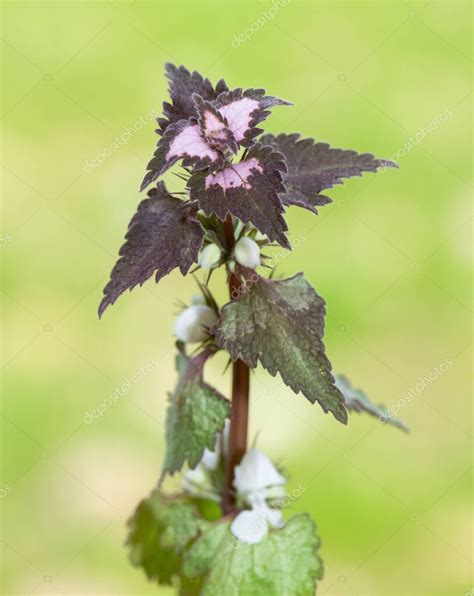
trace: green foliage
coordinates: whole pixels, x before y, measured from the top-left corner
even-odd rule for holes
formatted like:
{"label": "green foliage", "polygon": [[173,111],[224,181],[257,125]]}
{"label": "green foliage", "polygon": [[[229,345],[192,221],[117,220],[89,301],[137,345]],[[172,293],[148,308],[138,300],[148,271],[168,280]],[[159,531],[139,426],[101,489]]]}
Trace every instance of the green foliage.
{"label": "green foliage", "polygon": [[177,367],[180,377],[175,391],[170,397],[170,401],[167,413],[166,430],[166,451],[163,474],[168,473],[172,474],[181,468],[187,460],[190,467],[194,468],[202,457],[205,448],[214,449],[216,434],[222,431],[226,420],[230,414],[230,405],[227,399],[202,380],[202,367],[208,355],[202,355],[189,359],[184,354],[180,354],[177,359]]}
{"label": "green foliage", "polygon": [[325,309],[324,302],[300,273],[291,278],[279,281],[260,279],[255,283],[238,299],[223,307],[216,328],[216,343],[229,352],[233,360],[241,359],[252,368],[256,367],[258,360],[273,376],[279,371],[284,382],[296,393],[300,391],[313,403],[317,400],[325,412],[330,411],[340,422],[347,423],[347,415],[342,395],[335,385],[330,363],[326,355],[323,342]]}
{"label": "green foliage", "polygon": [[352,411],[360,413],[365,412],[372,416],[377,417],[381,422],[393,425],[408,433],[410,431],[404,422],[394,417],[385,406],[381,404],[377,405],[373,404],[363,390],[354,388],[346,377],[342,375],[337,375],[336,380],[336,384],[344,397],[346,407],[348,411]]}
{"label": "green foliage", "polygon": [[184,548],[198,535],[199,531],[206,527],[206,522],[199,518],[196,507],[185,499],[168,500],[156,490],[148,498],[141,501],[132,517],[128,522],[129,532],[127,543],[130,549],[130,560],[134,566],[143,568],[148,578],[159,583],[170,584],[174,576],[179,574],[181,566],[181,559]]}
{"label": "green foliage", "polygon": [[322,578],[323,572],[322,562],[317,553],[320,542],[316,534],[314,525],[307,514],[294,516],[282,529],[270,531],[268,535],[257,544],[247,544],[237,541],[233,536],[230,529],[230,522],[219,523],[208,530],[191,546],[184,559],[183,573],[189,578],[205,578],[202,591],[203,596],[310,596],[315,593],[316,581]]}

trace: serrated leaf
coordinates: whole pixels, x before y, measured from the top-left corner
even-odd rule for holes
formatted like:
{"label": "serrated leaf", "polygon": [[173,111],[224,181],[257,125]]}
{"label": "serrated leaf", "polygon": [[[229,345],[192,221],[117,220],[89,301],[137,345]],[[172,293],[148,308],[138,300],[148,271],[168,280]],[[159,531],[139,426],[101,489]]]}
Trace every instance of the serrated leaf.
{"label": "serrated leaf", "polygon": [[332,148],[326,143],[316,142],[311,138],[301,139],[298,133],[292,134],[281,134],[276,137],[271,134],[264,135],[260,140],[261,143],[270,146],[284,155],[288,166],[288,172],[284,179],[286,194],[280,196],[284,204],[301,206],[316,212],[316,207],[332,202],[329,198],[319,194],[323,190],[343,183],[343,179],[355,176],[361,176],[363,172],[376,172],[379,167],[398,167],[395,163],[390,161],[377,159],[370,153],[359,154],[355,151]]}
{"label": "serrated leaf", "polygon": [[175,163],[181,160],[184,167],[192,167],[196,170],[206,169],[212,166],[213,169],[224,166],[225,161],[222,152],[212,148],[202,136],[200,125],[193,119],[183,120],[170,124],[158,142],[155,152],[147,167],[147,172],[140,187],[141,191],[154,181]]}
{"label": "serrated leaf", "polygon": [[300,390],[311,403],[318,402],[326,413],[330,411],[338,421],[347,423],[347,416],[343,396],[337,388],[331,372],[331,365],[326,355],[322,339],[324,334],[325,303],[300,273],[286,280],[270,280],[259,278],[240,298],[222,307],[215,329],[215,339],[218,346],[228,351],[234,361],[240,359],[253,369],[259,361],[274,376],[278,371],[284,382],[297,394]]}
{"label": "serrated leaf", "polygon": [[112,305],[125,290],[132,289],[137,285],[141,285],[156,271],[156,282],[178,266],[183,275],[187,273],[192,264],[196,262],[203,241],[204,231],[200,224],[196,221],[192,206],[171,196],[163,183],[159,183],[156,189],[152,189],[148,194],[148,198],[141,202],[129,225],[125,238],[126,241],[119,251],[120,257],[112,271],[110,280],[104,290],[104,297],[99,307],[100,317],[108,305]]}
{"label": "serrated leaf", "polygon": [[183,551],[189,544],[207,525],[199,516],[195,507],[184,499],[170,500],[165,498],[158,491],[154,491],[148,498],[141,501],[128,523],[129,533],[127,540],[127,544],[130,550],[130,560],[134,566],[143,568],[148,578],[159,583],[170,584],[173,577],[180,572],[182,555]]}
{"label": "serrated leaf", "polygon": [[230,405],[227,399],[202,380],[202,368],[210,353],[204,352],[194,358],[186,359],[186,365],[180,362],[180,377],[176,390],[170,397],[170,401],[167,413],[166,430],[166,452],[162,475],[166,473],[173,474],[187,462],[191,468],[195,467],[201,459],[206,448],[213,450],[217,433],[222,432],[226,420],[230,415]]}
{"label": "serrated leaf", "polygon": [[206,215],[216,214],[223,222],[229,213],[246,223],[250,222],[261,232],[273,240],[277,240],[283,247],[290,247],[285,234],[287,226],[283,216],[284,208],[277,194],[286,191],[282,183],[282,174],[287,170],[282,155],[256,143],[248,152],[245,160],[229,166],[214,174],[198,173],[192,175],[188,183],[191,193],[191,199],[198,201],[199,205]]}
{"label": "serrated leaf", "polygon": [[233,133],[229,127],[227,120],[217,109],[211,102],[205,101],[200,95],[193,95],[196,106],[201,134],[211,148],[224,152],[229,150],[236,154],[238,146]]}
{"label": "serrated leaf", "polygon": [[313,596],[316,589],[316,581],[322,578],[323,574],[322,562],[317,553],[320,543],[315,531],[315,526],[307,514],[294,516],[282,529],[272,530],[257,544],[247,544],[236,541],[231,532],[229,522],[218,524],[203,534],[191,547],[184,560],[183,572],[185,576],[198,578],[206,575],[202,591],[202,596]]}
{"label": "serrated leaf", "polygon": [[272,96],[265,96],[265,89],[248,89],[244,91],[241,87],[237,89],[221,93],[214,104],[217,109],[226,120],[229,128],[232,132],[236,141],[242,146],[249,147],[253,145],[255,137],[263,131],[255,126],[261,122],[270,114],[269,108],[279,105],[293,105],[289,102]]}
{"label": "serrated leaf", "polygon": [[169,92],[172,103],[164,102],[163,106],[163,110],[165,117],[158,120],[160,127],[160,132],[164,132],[171,123],[181,120],[188,120],[191,116],[196,116],[194,103],[192,97],[194,93],[198,94],[205,100],[213,100],[217,98],[220,93],[229,90],[222,78],[214,88],[210,81],[195,71],[191,73],[182,65],[178,67],[168,62],[165,66],[165,74],[169,81]]}
{"label": "serrated leaf", "polygon": [[345,405],[348,411],[352,411],[360,413],[365,412],[377,418],[382,422],[395,426],[406,432],[410,432],[404,422],[394,417],[383,404],[376,405],[371,402],[366,394],[361,389],[357,389],[353,387],[347,377],[340,375],[336,375],[336,385],[339,389],[344,397]]}

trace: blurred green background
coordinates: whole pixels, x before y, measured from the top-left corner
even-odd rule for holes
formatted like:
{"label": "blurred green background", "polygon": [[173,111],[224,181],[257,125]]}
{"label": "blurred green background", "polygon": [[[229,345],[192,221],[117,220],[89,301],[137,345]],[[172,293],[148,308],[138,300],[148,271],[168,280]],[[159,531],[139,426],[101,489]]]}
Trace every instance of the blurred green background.
{"label": "blurred green background", "polygon": [[[152,117],[167,96],[162,67],[167,60],[198,70],[215,81],[223,76],[231,87],[264,86],[269,93],[295,101],[293,108],[276,108],[264,126],[269,132],[297,131],[338,146],[398,159],[400,170],[354,179],[328,193],[335,200],[317,216],[292,208],[288,217],[293,239],[304,238],[299,248],[281,260],[280,273],[288,276],[302,269],[328,304],[326,346],[336,372],[344,372],[375,401],[400,405],[399,414],[413,430],[410,436],[355,414],[346,428],[260,369],[252,380],[251,437],[288,471],[290,491],[301,484],[305,491],[290,513],[309,510],[318,524],[326,569],[321,595],[396,595],[467,594],[472,588],[470,340],[471,4],[466,2],[276,2],[273,19],[259,26],[259,17],[273,6],[267,2],[3,2],[2,40],[2,175],[3,205],[0,247],[4,322],[2,364],[2,426],[3,464],[1,485],[3,594],[171,594],[149,583],[126,561],[124,522],[139,500],[154,487],[163,455],[166,393],[174,384],[172,323],[179,300],[186,301],[195,290],[194,282],[175,272],[156,285],[152,282],[125,295],[98,320],[95,312],[128,223],[139,199],[138,187],[156,142]],[[223,356],[212,361],[206,377],[224,392],[230,387]],[[85,416],[125,383],[123,396],[90,424]],[[153,358],[159,362],[139,383],[132,380]],[[213,286],[222,301],[226,296],[217,279]],[[106,151],[100,167],[89,165]]]}

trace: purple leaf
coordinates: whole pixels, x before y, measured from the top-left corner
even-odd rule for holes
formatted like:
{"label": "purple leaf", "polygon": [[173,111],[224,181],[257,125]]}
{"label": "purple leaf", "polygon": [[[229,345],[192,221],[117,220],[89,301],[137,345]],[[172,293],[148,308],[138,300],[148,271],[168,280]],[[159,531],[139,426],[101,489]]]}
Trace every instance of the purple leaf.
{"label": "purple leaf", "polygon": [[194,99],[196,106],[201,134],[204,138],[207,144],[212,148],[224,152],[229,148],[235,154],[238,150],[238,145],[235,139],[233,132],[229,129],[227,119],[222,116],[218,110],[209,102],[204,100],[201,96],[194,94]]}
{"label": "purple leaf", "polygon": [[123,292],[145,282],[156,271],[156,282],[178,266],[184,276],[197,259],[202,243],[204,231],[195,218],[196,207],[171,196],[162,182],[157,187],[149,191],[148,198],[142,201],[130,223],[125,237],[126,241],[120,249],[120,257],[112,271],[110,280],[104,290],[104,297],[99,307],[99,318],[108,305],[112,305]]}
{"label": "purple leaf", "polygon": [[181,120],[168,126],[164,134],[158,142],[154,155],[147,167],[148,171],[144,178],[140,190],[145,188],[154,181],[176,162],[182,159],[183,167],[193,167],[197,170],[204,169],[210,166],[222,167],[224,163],[223,154],[210,146],[202,136],[200,126],[193,118],[189,120]]}
{"label": "purple leaf", "polygon": [[360,154],[352,150],[345,150],[332,148],[326,143],[316,142],[312,139],[299,139],[299,134],[281,134],[276,137],[271,134],[264,135],[260,140],[262,144],[270,146],[284,155],[288,166],[288,172],[284,179],[286,194],[280,197],[284,204],[301,206],[316,212],[315,207],[330,203],[331,199],[319,194],[323,190],[344,183],[342,179],[357,176],[361,176],[363,172],[374,172],[381,167],[397,167],[395,163],[387,160],[378,160],[370,153]]}
{"label": "purple leaf", "polygon": [[214,104],[222,116],[227,120],[229,128],[233,133],[236,140],[242,146],[249,147],[253,145],[255,137],[263,131],[255,126],[265,119],[270,113],[268,108],[278,105],[292,105],[291,102],[270,96],[265,96],[265,91],[262,89],[248,89],[244,91],[240,88],[234,90],[221,93]]}
{"label": "purple leaf", "polygon": [[286,192],[282,182],[282,175],[287,169],[282,155],[273,151],[270,147],[266,147],[256,144],[248,152],[245,161],[230,165],[215,173],[197,172],[188,181],[192,200],[197,200],[201,209],[208,215],[215,213],[223,222],[229,213],[246,223],[250,222],[271,240],[277,240],[283,247],[290,247],[285,234],[287,227],[283,216],[284,208],[277,194]]}
{"label": "purple leaf", "polygon": [[208,101],[216,99],[220,93],[229,90],[222,78],[217,84],[215,89],[208,79],[203,78],[199,73],[195,71],[191,73],[183,66],[177,67],[169,62],[165,66],[166,76],[169,81],[169,91],[172,103],[164,102],[163,107],[163,111],[166,118],[160,118],[158,121],[160,128],[158,132],[162,134],[171,123],[184,119],[186,120],[196,115],[195,106],[192,97],[194,93],[199,94],[203,99]]}

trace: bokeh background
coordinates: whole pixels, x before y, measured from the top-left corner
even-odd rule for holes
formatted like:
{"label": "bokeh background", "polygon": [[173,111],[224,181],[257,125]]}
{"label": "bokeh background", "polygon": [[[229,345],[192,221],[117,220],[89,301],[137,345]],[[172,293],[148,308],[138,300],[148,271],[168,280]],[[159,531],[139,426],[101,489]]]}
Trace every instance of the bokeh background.
{"label": "bokeh background", "polygon": [[[126,294],[98,320],[95,312],[128,223],[140,198],[137,190],[156,142],[153,119],[167,93],[162,67],[167,60],[198,70],[215,81],[224,76],[231,87],[263,86],[271,93],[294,101],[293,108],[276,108],[264,125],[269,132],[298,131],[337,146],[397,159],[401,169],[354,179],[328,193],[335,200],[317,216],[293,208],[288,216],[293,238],[303,240],[290,256],[281,257],[279,272],[286,276],[302,270],[328,303],[326,345],[336,372],[344,372],[375,401],[394,406],[413,431],[408,435],[356,414],[345,428],[261,370],[252,380],[251,437],[288,471],[290,492],[301,484],[305,491],[288,514],[309,510],[318,524],[326,573],[319,593],[337,595],[423,595],[472,593],[470,337],[471,4],[457,1],[274,2],[273,20],[258,21],[273,5],[265,2],[21,2],[2,2],[2,166],[1,295],[4,317],[2,363],[2,429],[3,463],[1,487],[3,594],[169,594],[173,592],[150,584],[128,563],[124,546],[126,519],[156,481],[163,455],[166,394],[174,385],[172,322],[179,302],[195,293],[193,281],[176,273]],[[207,379],[227,392],[229,383],[221,356],[208,367]],[[122,396],[92,422],[86,416],[122,387]],[[218,277],[212,286],[222,301],[226,298]]]}

